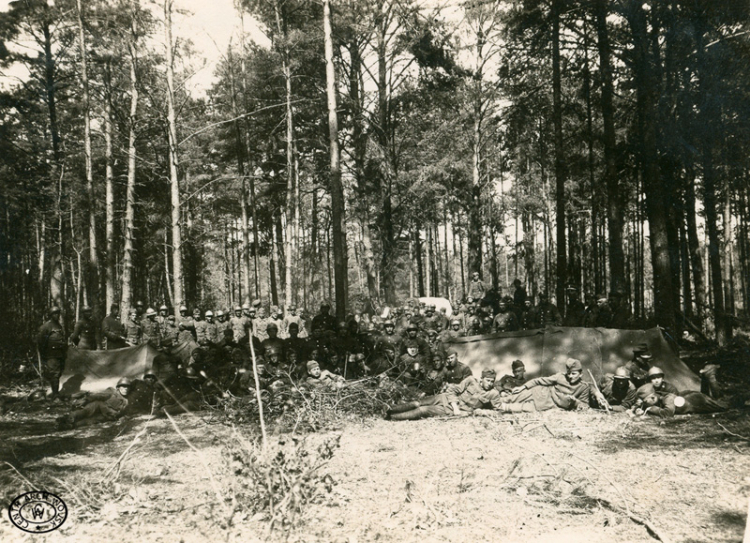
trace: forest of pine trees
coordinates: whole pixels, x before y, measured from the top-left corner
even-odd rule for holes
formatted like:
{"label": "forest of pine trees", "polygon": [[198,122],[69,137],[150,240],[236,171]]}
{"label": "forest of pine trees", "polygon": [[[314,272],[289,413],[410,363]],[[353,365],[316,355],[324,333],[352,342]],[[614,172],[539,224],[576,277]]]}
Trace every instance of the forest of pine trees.
{"label": "forest of pine trees", "polygon": [[123,316],[137,299],[153,305],[225,308],[259,297],[266,304],[315,308],[322,301],[332,302],[340,318],[352,311],[393,305],[413,296],[444,296],[456,302],[463,298],[472,272],[478,271],[486,284],[508,295],[514,278],[523,281],[530,294],[548,291],[562,309],[569,284],[589,293],[623,292],[639,324],[702,334],[724,345],[747,320],[750,291],[750,32],[748,3],[718,0],[514,0],[239,0],[231,27],[260,27],[270,46],[262,46],[245,30],[233,35],[205,95],[193,95],[185,84],[202,60],[190,42],[176,38],[173,15],[182,11],[180,0],[14,0],[0,16],[0,73],[22,65],[29,77],[5,80],[0,95],[0,345],[6,354],[28,349],[49,305],[59,304],[69,325],[86,304],[101,318],[111,302],[120,302]]}

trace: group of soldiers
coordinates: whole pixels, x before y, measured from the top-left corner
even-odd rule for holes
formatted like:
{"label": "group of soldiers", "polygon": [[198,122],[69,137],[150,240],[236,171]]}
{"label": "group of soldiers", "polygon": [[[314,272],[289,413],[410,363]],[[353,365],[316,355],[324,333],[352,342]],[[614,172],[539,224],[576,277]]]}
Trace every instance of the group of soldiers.
{"label": "group of soldiers", "polygon": [[[300,316],[292,306],[285,314],[274,306],[267,312],[258,302],[235,307],[234,311],[193,311],[181,306],[178,316],[170,315],[165,305],[158,312],[137,302],[125,323],[118,321],[119,307],[114,304],[98,329],[87,307],[67,339],[59,322],[60,309],[54,307],[36,339],[53,399],[57,396],[68,343],[83,349],[114,349],[149,342],[160,351],[149,374],[135,381],[124,379],[103,397],[96,397],[65,419],[66,424],[94,417],[111,417],[113,412],[125,412],[142,403],[139,397],[152,395],[161,399],[148,407],[164,413],[194,410],[224,394],[254,394],[256,389],[272,392],[302,384],[309,387],[342,387],[349,380],[372,376],[382,380],[396,380],[416,389],[423,398],[417,407],[392,413],[394,419],[453,414],[482,406],[509,412],[546,409],[551,407],[576,408],[586,405],[633,408],[652,399],[644,398],[638,403],[638,390],[655,378],[647,349],[636,349],[632,363],[592,388],[580,379],[581,368],[571,361],[567,373],[526,382],[524,362],[515,360],[512,374],[497,380],[489,369],[478,381],[450,344],[457,338],[492,331],[511,331],[523,328],[562,324],[558,310],[542,293],[535,307],[525,297],[519,316],[517,303],[522,297],[498,300],[497,312],[469,297],[449,319],[446,311],[414,300],[378,316],[354,315],[338,322],[324,303],[310,322]],[[186,362],[175,355],[176,348],[188,345],[191,352]],[[623,389],[623,378],[632,385]]]}

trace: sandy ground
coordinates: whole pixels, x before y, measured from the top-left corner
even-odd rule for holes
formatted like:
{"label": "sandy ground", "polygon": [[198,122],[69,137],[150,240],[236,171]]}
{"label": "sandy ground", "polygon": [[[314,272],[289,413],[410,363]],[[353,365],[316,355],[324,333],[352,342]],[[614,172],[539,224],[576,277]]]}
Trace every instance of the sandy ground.
{"label": "sandy ground", "polygon": [[[169,421],[138,419],[60,432],[53,430],[58,408],[0,416],[0,483],[4,507],[17,495],[39,485],[57,494],[67,502],[70,516],[60,530],[46,535],[28,536],[13,526],[5,512],[0,523],[0,541],[121,541],[176,542],[284,540],[334,542],[391,541],[606,542],[657,542],[642,522],[649,523],[659,536],[670,542],[741,542],[750,493],[750,440],[750,419],[746,413],[731,412],[713,417],[679,417],[670,421],[640,420],[594,412],[480,416],[395,423],[375,418],[358,422],[341,422],[340,447],[324,470],[336,481],[332,492],[318,503],[308,505],[292,529],[269,532],[266,516],[232,500],[239,482],[227,460],[226,450],[242,435],[257,435],[257,428],[226,426],[207,413],[184,415],[174,419],[190,446]],[[308,435],[303,443],[311,451],[333,432]],[[289,434],[269,438],[273,446],[291,441]]]}

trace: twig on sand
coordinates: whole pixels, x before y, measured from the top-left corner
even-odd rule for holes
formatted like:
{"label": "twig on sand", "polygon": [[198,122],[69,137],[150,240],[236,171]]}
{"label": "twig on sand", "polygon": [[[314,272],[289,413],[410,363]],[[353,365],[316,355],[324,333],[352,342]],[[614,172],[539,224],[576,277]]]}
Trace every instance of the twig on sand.
{"label": "twig on sand", "polygon": [[149,420],[144,426],[142,430],[138,433],[130,444],[123,452],[113,464],[109,466],[102,476],[99,482],[101,483],[104,482],[110,473],[117,468],[119,474],[119,468],[122,462],[126,456],[131,450],[140,440],[147,430],[148,426],[151,421]]}
{"label": "twig on sand", "polygon": [[25,482],[29,485],[31,489],[36,489],[38,486],[33,483],[27,478],[19,472],[17,468],[8,462],[7,461],[3,461],[4,464],[8,466]]}
{"label": "twig on sand", "polygon": [[717,422],[718,426],[722,428],[726,433],[734,437],[737,437],[744,440],[749,441],[750,441],[750,437],[747,437],[733,432],[729,430],[724,426],[720,423]]}
{"label": "twig on sand", "polygon": [[651,521],[637,515],[631,511],[627,500],[618,486],[603,471],[587,460],[573,453],[568,452],[568,455],[585,463],[596,471],[613,487],[620,497],[625,507],[620,507],[612,503],[605,499],[593,496],[592,498],[613,511],[625,514],[634,522],[645,527],[651,536],[664,543],[669,543],[670,541]]}
{"label": "twig on sand", "polygon": [[231,512],[227,510],[224,498],[209,466],[205,459],[204,454],[191,443],[191,442],[179,428],[173,418],[165,410],[165,414],[177,433],[185,442],[198,456],[199,460],[205,469],[210,481],[218,502],[224,508],[227,515],[227,521],[231,521]]}

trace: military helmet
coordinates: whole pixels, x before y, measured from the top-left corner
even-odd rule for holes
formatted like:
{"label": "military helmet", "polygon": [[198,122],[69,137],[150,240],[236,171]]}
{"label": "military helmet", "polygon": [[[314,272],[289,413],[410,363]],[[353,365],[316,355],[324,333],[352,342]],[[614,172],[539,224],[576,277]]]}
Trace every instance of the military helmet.
{"label": "military helmet", "polygon": [[91,307],[89,306],[85,306],[82,310],[83,313],[91,313],[93,311]]}
{"label": "military helmet", "polygon": [[628,369],[624,366],[621,366],[616,368],[614,375],[615,378],[628,379],[630,378],[630,373]]}
{"label": "military helmet", "polygon": [[240,311],[242,310],[242,306],[238,305],[236,307],[235,305],[234,311]]}
{"label": "military helmet", "polygon": [[152,308],[148,308],[146,311],[145,315],[148,317],[148,316],[152,316],[156,315],[156,311]]}
{"label": "military helmet", "polygon": [[132,381],[130,378],[126,377],[122,377],[117,383],[116,388],[123,387],[128,387],[132,386]]}
{"label": "military helmet", "polygon": [[395,327],[395,323],[391,320],[386,320],[383,324],[384,327]]}
{"label": "military helmet", "polygon": [[50,308],[49,312],[51,315],[54,314],[59,314],[61,313],[61,309],[57,306],[54,306]]}
{"label": "military helmet", "polygon": [[189,379],[197,379],[199,378],[199,374],[194,367],[190,366],[188,366],[185,370],[185,376]]}
{"label": "military helmet", "polygon": [[648,371],[648,378],[657,377],[661,376],[662,377],[664,376],[664,372],[659,367],[655,366],[652,366]]}
{"label": "military helmet", "polygon": [[205,317],[213,316],[213,312],[210,310],[209,310],[205,312]]}
{"label": "military helmet", "polygon": [[220,317],[224,315],[224,314],[223,310],[217,310],[216,315],[218,317]]}
{"label": "military helmet", "polygon": [[277,330],[278,330],[278,326],[274,323],[273,322],[269,322],[267,325],[266,330],[272,330],[270,329]]}
{"label": "military helmet", "polygon": [[188,310],[188,309],[185,305],[181,305],[179,309],[180,312],[187,312]]}
{"label": "military helmet", "polygon": [[416,324],[412,323],[411,323],[406,327],[406,331],[418,331],[418,328]]}
{"label": "military helmet", "polygon": [[431,328],[427,330],[427,334],[430,336],[436,336],[437,334],[437,330]]}
{"label": "military helmet", "polygon": [[250,304],[246,303],[244,303],[241,307],[241,309],[250,309]]}
{"label": "military helmet", "polygon": [[168,311],[168,307],[164,304],[162,304],[159,309],[159,311]]}
{"label": "military helmet", "polygon": [[145,380],[150,379],[157,380],[157,376],[156,375],[152,370],[149,370],[144,373],[143,378]]}

